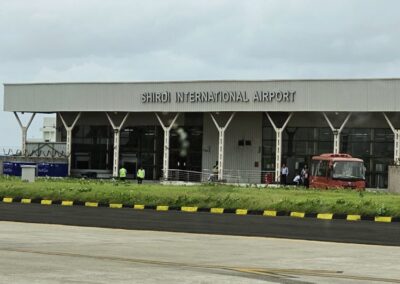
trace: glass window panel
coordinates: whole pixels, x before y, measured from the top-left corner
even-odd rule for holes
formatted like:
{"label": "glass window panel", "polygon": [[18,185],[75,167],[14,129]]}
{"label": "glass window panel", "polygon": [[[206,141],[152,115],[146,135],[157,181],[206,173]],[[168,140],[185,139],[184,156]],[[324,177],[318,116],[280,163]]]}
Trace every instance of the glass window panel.
{"label": "glass window panel", "polygon": [[318,154],[327,153],[332,153],[333,149],[333,141],[327,142],[320,142],[322,141],[318,142]]}
{"label": "glass window panel", "polygon": [[275,139],[275,130],[271,127],[273,126],[266,126],[268,127],[263,127],[263,139],[267,140],[271,140]]}
{"label": "glass window panel", "polygon": [[333,137],[332,130],[329,128],[319,128],[319,141],[332,141],[333,144]]}
{"label": "glass window panel", "polygon": [[154,163],[154,153],[148,153],[142,152],[140,156],[141,158],[141,162],[143,166],[146,165],[153,165]]}
{"label": "glass window panel", "polygon": [[374,129],[374,141],[379,142],[393,142],[394,138],[394,135],[391,129]]}
{"label": "glass window panel", "polygon": [[369,156],[370,154],[370,143],[349,143],[349,146],[348,153],[355,157],[362,157]]}
{"label": "glass window panel", "polygon": [[394,149],[393,143],[374,143],[373,146],[374,156],[393,156],[394,152],[393,153]]}
{"label": "glass window panel", "polygon": [[154,136],[149,136],[145,134],[141,138],[141,151],[153,152],[154,150]]}
{"label": "glass window panel", "polygon": [[73,130],[73,137],[80,138],[81,138],[85,135],[83,135],[85,126],[81,125],[76,125]]}
{"label": "glass window panel", "polygon": [[354,142],[366,142],[371,140],[370,137],[371,139],[370,133],[371,135],[371,130],[369,129],[351,129],[349,132],[348,137],[349,135],[349,141]]}
{"label": "glass window panel", "polygon": [[305,141],[298,141],[294,143],[295,151],[295,155],[305,155],[307,154],[307,150],[306,143]]}
{"label": "glass window panel", "polygon": [[275,166],[275,155],[273,156],[264,156],[262,161],[263,169],[264,170],[274,170]]}
{"label": "glass window panel", "polygon": [[328,162],[326,161],[320,161],[317,166],[315,173],[316,176],[325,177],[327,176],[328,164]]}
{"label": "glass window panel", "polygon": [[84,139],[83,138],[73,137],[72,139],[72,143],[75,144],[83,144],[84,143]]}
{"label": "glass window panel", "polygon": [[317,154],[315,153],[314,152],[314,143],[316,142],[312,141],[305,141],[305,143],[304,141],[306,150],[305,154],[312,155]]}
{"label": "glass window panel", "polygon": [[305,141],[314,140],[314,129],[312,128],[296,128],[295,131],[294,140],[297,141],[301,140]]}

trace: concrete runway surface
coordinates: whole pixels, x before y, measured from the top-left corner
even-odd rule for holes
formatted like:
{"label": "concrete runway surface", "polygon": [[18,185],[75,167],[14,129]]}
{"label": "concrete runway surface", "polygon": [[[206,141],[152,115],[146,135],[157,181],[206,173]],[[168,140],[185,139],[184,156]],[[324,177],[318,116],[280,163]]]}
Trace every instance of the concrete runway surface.
{"label": "concrete runway surface", "polygon": [[0,283],[290,283],[400,283],[400,247],[395,247],[267,238],[197,234],[126,230],[25,223],[9,222],[0,222]]}

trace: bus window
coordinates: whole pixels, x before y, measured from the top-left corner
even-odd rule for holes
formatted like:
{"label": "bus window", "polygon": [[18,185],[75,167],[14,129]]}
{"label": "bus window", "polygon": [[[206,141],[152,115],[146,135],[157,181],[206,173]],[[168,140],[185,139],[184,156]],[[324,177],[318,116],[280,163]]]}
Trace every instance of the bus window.
{"label": "bus window", "polygon": [[320,161],[320,162],[317,168],[316,176],[325,177],[326,177],[327,173],[328,165],[328,161]]}
{"label": "bus window", "polygon": [[321,161],[315,160],[313,162],[312,160],[311,170],[311,174],[312,176],[316,176],[317,174],[319,163]]}
{"label": "bus window", "polygon": [[335,162],[333,166],[333,178],[338,179],[358,179],[363,180],[365,179],[364,174],[364,167],[363,163],[359,162],[347,161],[341,161],[339,162]]}

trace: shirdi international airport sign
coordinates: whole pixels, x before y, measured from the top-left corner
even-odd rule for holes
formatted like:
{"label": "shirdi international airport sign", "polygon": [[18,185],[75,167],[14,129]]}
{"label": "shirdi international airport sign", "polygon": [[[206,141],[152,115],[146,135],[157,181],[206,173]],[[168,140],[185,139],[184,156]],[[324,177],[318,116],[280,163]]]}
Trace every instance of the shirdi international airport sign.
{"label": "shirdi international airport sign", "polygon": [[170,103],[173,101],[177,103],[246,103],[251,101],[255,103],[271,103],[275,102],[280,103],[293,103],[295,100],[296,91],[291,91],[288,90],[284,91],[255,91],[253,94],[246,91],[213,91],[179,92],[172,93],[168,91],[162,92],[146,92],[141,94],[141,102],[146,104],[153,103]]}

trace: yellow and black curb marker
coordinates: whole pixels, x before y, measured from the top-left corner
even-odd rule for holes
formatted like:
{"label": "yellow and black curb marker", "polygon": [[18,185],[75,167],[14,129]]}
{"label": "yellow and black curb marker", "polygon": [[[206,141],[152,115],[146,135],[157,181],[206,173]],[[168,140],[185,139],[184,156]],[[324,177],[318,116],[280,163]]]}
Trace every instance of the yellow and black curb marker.
{"label": "yellow and black curb marker", "polygon": [[67,200],[35,199],[4,197],[0,197],[1,201],[4,203],[16,203],[29,204],[34,203],[46,206],[52,205],[71,206],[100,207],[107,207],[115,209],[128,208],[135,210],[141,210],[150,209],[158,211],[178,211],[190,213],[201,212],[206,212],[214,214],[223,214],[227,213],[239,215],[259,215],[268,217],[287,216],[295,218],[315,218],[323,220],[343,219],[349,221],[359,221],[364,220],[387,223],[396,222],[400,222],[400,217],[382,216],[366,216],[351,214],[316,213],[310,213],[294,211],[290,212],[270,210],[250,210],[243,208],[234,209],[228,208],[200,208],[192,206],[188,206],[176,207],[165,205],[150,206],[142,204],[135,204],[129,205],[118,203],[101,203],[93,201],[91,202],[86,202]]}

